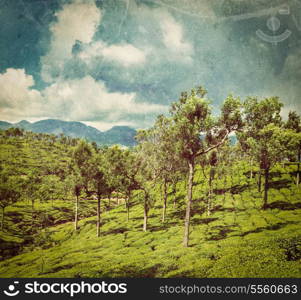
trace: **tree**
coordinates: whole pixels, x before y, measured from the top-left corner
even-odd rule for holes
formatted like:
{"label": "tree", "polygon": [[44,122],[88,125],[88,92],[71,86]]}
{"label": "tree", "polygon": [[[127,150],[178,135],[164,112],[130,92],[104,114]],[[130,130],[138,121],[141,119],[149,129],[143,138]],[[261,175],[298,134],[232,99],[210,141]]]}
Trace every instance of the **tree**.
{"label": "tree", "polygon": [[208,182],[209,190],[207,202],[207,215],[209,216],[211,212],[211,208],[212,202],[211,204],[212,193],[212,189],[213,181],[215,177],[216,173],[216,167],[218,162],[218,158],[217,151],[212,151],[209,155],[209,163],[210,167],[209,174],[209,178]]}
{"label": "tree", "polygon": [[[117,146],[108,149],[108,152],[105,154],[106,160],[110,165],[110,167],[106,167],[111,171],[111,178],[114,178],[114,184],[117,190],[122,193],[125,197],[125,204],[127,219],[129,222],[130,214],[131,200],[133,191],[139,188],[136,178],[139,168],[140,161],[137,158],[137,153],[133,150],[126,149],[124,150]],[[107,159],[109,155],[110,159],[108,161]]]}
{"label": "tree", "polygon": [[174,144],[174,151],[178,154],[178,159],[186,161],[188,169],[187,200],[185,219],[185,225],[183,245],[187,247],[189,243],[189,231],[193,190],[193,183],[196,159],[206,154],[222,145],[227,139],[231,132],[240,128],[242,124],[240,113],[241,104],[239,99],[229,96],[225,101],[223,105],[221,115],[219,119],[214,119],[211,114],[209,100],[205,98],[207,91],[200,87],[196,90],[193,89],[190,94],[186,93],[182,93],[180,100],[172,105],[171,110],[171,120],[170,133],[173,138]]}
{"label": "tree", "polygon": [[51,201],[53,207],[53,201],[59,199],[63,193],[63,185],[59,177],[55,175],[46,175],[48,176],[43,176],[40,183],[36,188],[39,189],[37,193],[40,199],[40,200],[47,201]]}
{"label": "tree", "polygon": [[75,209],[75,220],[74,225],[76,231],[78,228],[78,221],[79,199],[80,195],[83,188],[88,195],[89,193],[89,182],[92,181],[93,170],[93,159],[94,151],[91,145],[81,140],[74,150],[72,157],[74,165],[73,172],[75,181],[73,187],[76,198]]}
{"label": "tree", "polygon": [[74,163],[78,170],[82,178],[83,183],[83,187],[85,188],[86,193],[89,193],[89,182],[91,179],[92,158],[94,154],[94,150],[91,145],[85,142],[86,141],[81,141],[76,147],[73,153],[73,159]]}
{"label": "tree", "polygon": [[151,161],[147,155],[146,157],[142,146],[138,145],[136,161],[138,162],[138,171],[135,177],[135,181],[137,184],[136,188],[142,191],[138,196],[140,201],[143,205],[144,216],[143,227],[143,231],[146,232],[148,225],[148,217],[149,211],[153,204],[154,200],[153,192],[156,182],[154,177],[154,173],[152,171],[152,166]]}
{"label": "tree", "polygon": [[[285,125],[285,128],[290,129],[297,133],[297,134],[301,135],[301,118],[295,111],[291,111],[290,113],[289,111],[288,119]],[[296,185],[298,186],[300,182],[300,173],[301,153],[301,142],[297,144],[296,150],[297,154],[296,156],[297,160],[297,170]]]}
{"label": "tree", "polygon": [[100,208],[101,203],[101,199],[103,195],[107,195],[109,190],[109,187],[107,183],[107,179],[104,172],[105,168],[104,159],[102,155],[102,153],[100,153],[94,156],[93,163],[92,174],[91,174],[93,185],[96,191],[97,199],[97,237],[101,236],[100,235],[100,222],[101,206]]}
{"label": "tree", "polygon": [[18,128],[10,128],[5,131],[6,136],[8,136],[19,137],[24,135],[24,130],[20,128],[16,127]]}
{"label": "tree", "polygon": [[172,183],[175,191],[175,188],[178,176],[174,175],[183,168],[182,160],[177,159],[177,157],[173,148],[173,141],[172,137],[169,133],[170,120],[162,115],[159,115],[154,126],[148,130],[140,130],[135,138],[139,141],[139,150],[143,156],[147,158],[147,162],[152,173],[154,180],[159,180],[163,189],[162,202],[162,223],[165,223],[167,204],[168,188]]}
{"label": "tree", "polygon": [[106,180],[106,191],[108,198],[108,208],[110,208],[112,193],[115,191],[119,191],[122,189],[121,184],[121,178],[123,173],[122,173],[120,169],[120,165],[123,165],[124,154],[122,149],[117,145],[111,147],[102,149],[102,153],[103,157],[102,162],[103,167],[102,169],[104,173]]}
{"label": "tree", "polygon": [[33,170],[29,170],[31,171],[26,175],[25,182],[24,187],[25,185],[25,193],[28,199],[29,197],[31,201],[31,203],[32,215],[35,208],[35,202],[39,197],[39,186],[41,181],[41,177],[40,174],[39,174]]}
{"label": "tree", "polygon": [[245,128],[244,132],[239,134],[239,139],[251,148],[260,169],[259,174],[264,174],[264,187],[263,204],[262,208],[265,209],[268,207],[269,176],[270,170],[274,164],[284,158],[297,141],[297,137],[292,130],[285,130],[280,113],[283,105],[277,97],[266,98],[260,101],[256,98],[249,98],[244,103],[244,114]]}

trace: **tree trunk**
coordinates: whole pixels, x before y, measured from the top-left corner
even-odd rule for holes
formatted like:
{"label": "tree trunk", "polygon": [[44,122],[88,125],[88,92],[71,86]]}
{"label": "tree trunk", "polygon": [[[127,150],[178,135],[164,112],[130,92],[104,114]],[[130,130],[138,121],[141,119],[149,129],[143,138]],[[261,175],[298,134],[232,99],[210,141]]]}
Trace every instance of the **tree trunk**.
{"label": "tree trunk", "polygon": [[129,222],[130,216],[130,212],[129,203],[127,203],[127,222]]}
{"label": "tree trunk", "polygon": [[265,174],[264,172],[265,177],[264,188],[264,198],[263,209],[266,209],[268,205],[268,197],[269,181],[269,169],[265,169]]}
{"label": "tree trunk", "polygon": [[184,247],[188,247],[189,243],[189,233],[190,219],[192,200],[192,191],[193,187],[194,167],[194,160],[193,160],[189,162],[189,170],[188,183],[187,198],[187,202],[185,220],[185,225],[184,234],[183,245]]}
{"label": "tree trunk", "polygon": [[148,209],[147,196],[144,201],[144,216],[143,231],[145,232],[147,231],[148,215]]}
{"label": "tree trunk", "polygon": [[108,208],[110,208],[111,204],[111,194],[110,192],[108,199]]}
{"label": "tree trunk", "polygon": [[79,200],[79,196],[76,196],[76,200],[75,213],[75,218],[74,227],[76,231],[78,228],[78,214]]}
{"label": "tree trunk", "polygon": [[211,183],[210,181],[209,187],[209,191],[207,205],[207,216],[210,216],[211,210]]}
{"label": "tree trunk", "polygon": [[299,186],[300,182],[300,166],[301,154],[301,150],[299,147],[298,154],[298,163],[297,172],[296,183],[297,187]]}
{"label": "tree trunk", "polygon": [[167,184],[166,180],[164,180],[164,184],[163,197],[163,204],[162,219],[162,223],[166,222],[165,221],[166,212],[167,200]]}
{"label": "tree trunk", "polygon": [[258,175],[258,192],[261,192],[261,184],[262,186],[261,181],[261,177],[262,177],[261,173],[261,169],[260,168]]}
{"label": "tree trunk", "polygon": [[101,199],[100,195],[98,195],[97,200],[97,237],[100,237],[100,203]]}
{"label": "tree trunk", "polygon": [[131,194],[130,191],[126,196],[125,200],[125,204],[127,216],[127,222],[128,222],[130,218],[129,213],[130,215],[130,204],[129,206],[130,202],[130,198]]}
{"label": "tree trunk", "polygon": [[5,207],[2,207],[2,214],[1,227],[1,231],[3,231],[4,227],[4,221],[5,211]]}
{"label": "tree trunk", "polygon": [[173,186],[173,198],[174,196],[173,200],[174,198],[173,203],[173,208],[177,207],[176,206],[176,187],[177,183],[174,183]]}
{"label": "tree trunk", "polygon": [[209,180],[209,190],[207,204],[207,216],[210,216],[211,212],[211,204],[212,188],[212,184],[214,177],[214,169],[212,168],[210,169]]}

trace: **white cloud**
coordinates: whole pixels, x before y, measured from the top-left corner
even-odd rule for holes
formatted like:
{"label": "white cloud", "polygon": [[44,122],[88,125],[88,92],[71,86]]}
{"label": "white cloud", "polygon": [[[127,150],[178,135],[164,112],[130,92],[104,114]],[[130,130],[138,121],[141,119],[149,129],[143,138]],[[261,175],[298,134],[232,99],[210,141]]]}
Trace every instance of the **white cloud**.
{"label": "white cloud", "polygon": [[135,101],[136,93],[129,93],[109,92],[103,82],[95,81],[90,75],[83,78],[64,81],[56,83],[45,89],[43,92],[44,97],[49,100],[50,104],[57,109],[56,114],[65,119],[67,118],[73,120],[95,120],[98,116],[105,115],[106,120],[114,121],[118,121],[122,116],[130,114],[141,114],[159,112],[165,109],[165,106],[145,103],[139,103]]}
{"label": "white cloud", "polygon": [[0,119],[10,121],[17,121],[23,118],[29,120],[40,118],[57,118],[65,120],[84,121],[91,121],[114,124],[121,124],[128,121],[128,117],[135,115],[139,116],[151,113],[156,114],[167,112],[167,107],[163,105],[136,102],[136,93],[128,93],[112,92],[108,91],[104,83],[95,80],[89,76],[79,79],[60,81],[52,84],[40,92],[31,88],[34,83],[32,76],[25,74],[24,70],[16,69],[8,69],[5,74],[0,74],[0,84],[3,88],[0,91]]}
{"label": "white cloud", "polygon": [[163,14],[159,15],[160,21],[160,26],[162,31],[163,37],[163,42],[166,48],[168,48],[170,52],[174,54],[175,56],[180,57],[184,60],[192,62],[191,56],[193,53],[193,46],[188,42],[184,40],[183,28],[180,23],[176,22],[176,21],[168,12]]}
{"label": "white cloud", "polygon": [[39,91],[30,88],[34,85],[34,80],[32,76],[25,74],[24,69],[17,69],[9,68],[2,74],[0,74],[0,113],[1,119],[9,120],[13,120],[24,115],[25,114],[29,114],[33,116],[41,114],[42,97]]}
{"label": "white cloud", "polygon": [[141,50],[129,44],[124,44],[126,45],[112,45],[107,47],[103,49],[103,55],[106,59],[118,62],[126,67],[134,64],[140,64],[145,62],[145,53]]}
{"label": "white cloud", "polygon": [[146,56],[145,52],[141,50],[130,44],[111,45],[109,46],[104,43],[100,41],[98,41],[86,46],[84,50],[77,55],[83,60],[89,63],[94,58],[102,58],[105,60],[118,63],[125,67],[129,67],[129,66],[142,64],[146,61]]}
{"label": "white cloud", "polygon": [[71,58],[73,45],[77,40],[86,43],[90,43],[93,37],[101,19],[101,11],[96,6],[94,1],[76,1],[72,3],[64,5],[62,9],[56,15],[57,19],[58,20],[51,25],[50,30],[52,34],[49,52],[48,52],[46,56],[42,57],[42,77],[47,82],[51,82],[53,77],[62,71],[64,64],[67,59]]}

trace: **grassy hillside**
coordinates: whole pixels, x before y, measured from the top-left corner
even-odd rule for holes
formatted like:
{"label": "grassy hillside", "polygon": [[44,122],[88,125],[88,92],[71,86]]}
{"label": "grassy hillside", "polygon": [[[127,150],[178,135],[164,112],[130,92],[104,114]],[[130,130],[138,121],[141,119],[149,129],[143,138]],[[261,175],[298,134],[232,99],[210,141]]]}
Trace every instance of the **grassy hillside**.
{"label": "grassy hillside", "polygon": [[[96,238],[96,200],[92,197],[81,196],[79,231],[74,231],[73,221],[74,207],[74,198],[71,193],[64,199],[56,199],[52,201],[38,200],[35,207],[33,222],[30,202],[26,200],[20,201],[8,207],[4,231],[0,232],[2,256],[0,264],[0,277],[168,277],[301,277],[301,191],[294,183],[295,175],[293,166],[277,166],[272,170],[269,194],[269,209],[262,210],[262,193],[258,192],[256,176],[250,177],[250,168],[246,162],[237,162],[227,169],[227,173],[213,181],[212,210],[209,216],[206,211],[206,200],[208,196],[207,169],[204,173],[198,168],[194,182],[194,197],[190,247],[186,248],[182,247],[183,226],[185,210],[185,180],[178,182],[176,194],[169,190],[166,222],[162,224],[161,219],[162,203],[159,185],[153,189],[153,205],[150,211],[148,232],[142,232],[143,214],[143,207],[137,191],[132,203],[129,222],[126,221],[126,213],[123,201],[113,197],[110,209],[106,198],[102,200],[102,215],[101,236]],[[24,175],[29,169],[28,165],[36,167],[40,165],[54,162],[67,169],[72,147],[56,143],[45,146],[45,141],[36,141],[17,138],[4,138],[1,144],[1,163],[7,167],[14,162],[19,173]]]}

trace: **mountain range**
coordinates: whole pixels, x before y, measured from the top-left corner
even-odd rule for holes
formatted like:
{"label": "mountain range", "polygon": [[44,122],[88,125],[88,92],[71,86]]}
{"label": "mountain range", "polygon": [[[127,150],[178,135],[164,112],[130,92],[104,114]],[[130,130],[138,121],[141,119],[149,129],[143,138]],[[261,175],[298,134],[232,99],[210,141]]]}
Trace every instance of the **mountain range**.
{"label": "mountain range", "polygon": [[127,126],[115,126],[108,130],[103,132],[93,127],[84,124],[80,122],[69,121],[65,121],[54,119],[47,119],[31,123],[25,120],[23,120],[17,123],[11,123],[3,121],[0,121],[0,129],[4,130],[12,127],[14,128],[18,127],[23,129],[27,131],[31,131],[37,133],[45,133],[58,135],[62,133],[64,135],[76,138],[83,138],[88,140],[92,142],[93,141],[100,145],[109,145],[118,144],[126,146],[132,146],[136,144],[135,140],[136,130]]}

